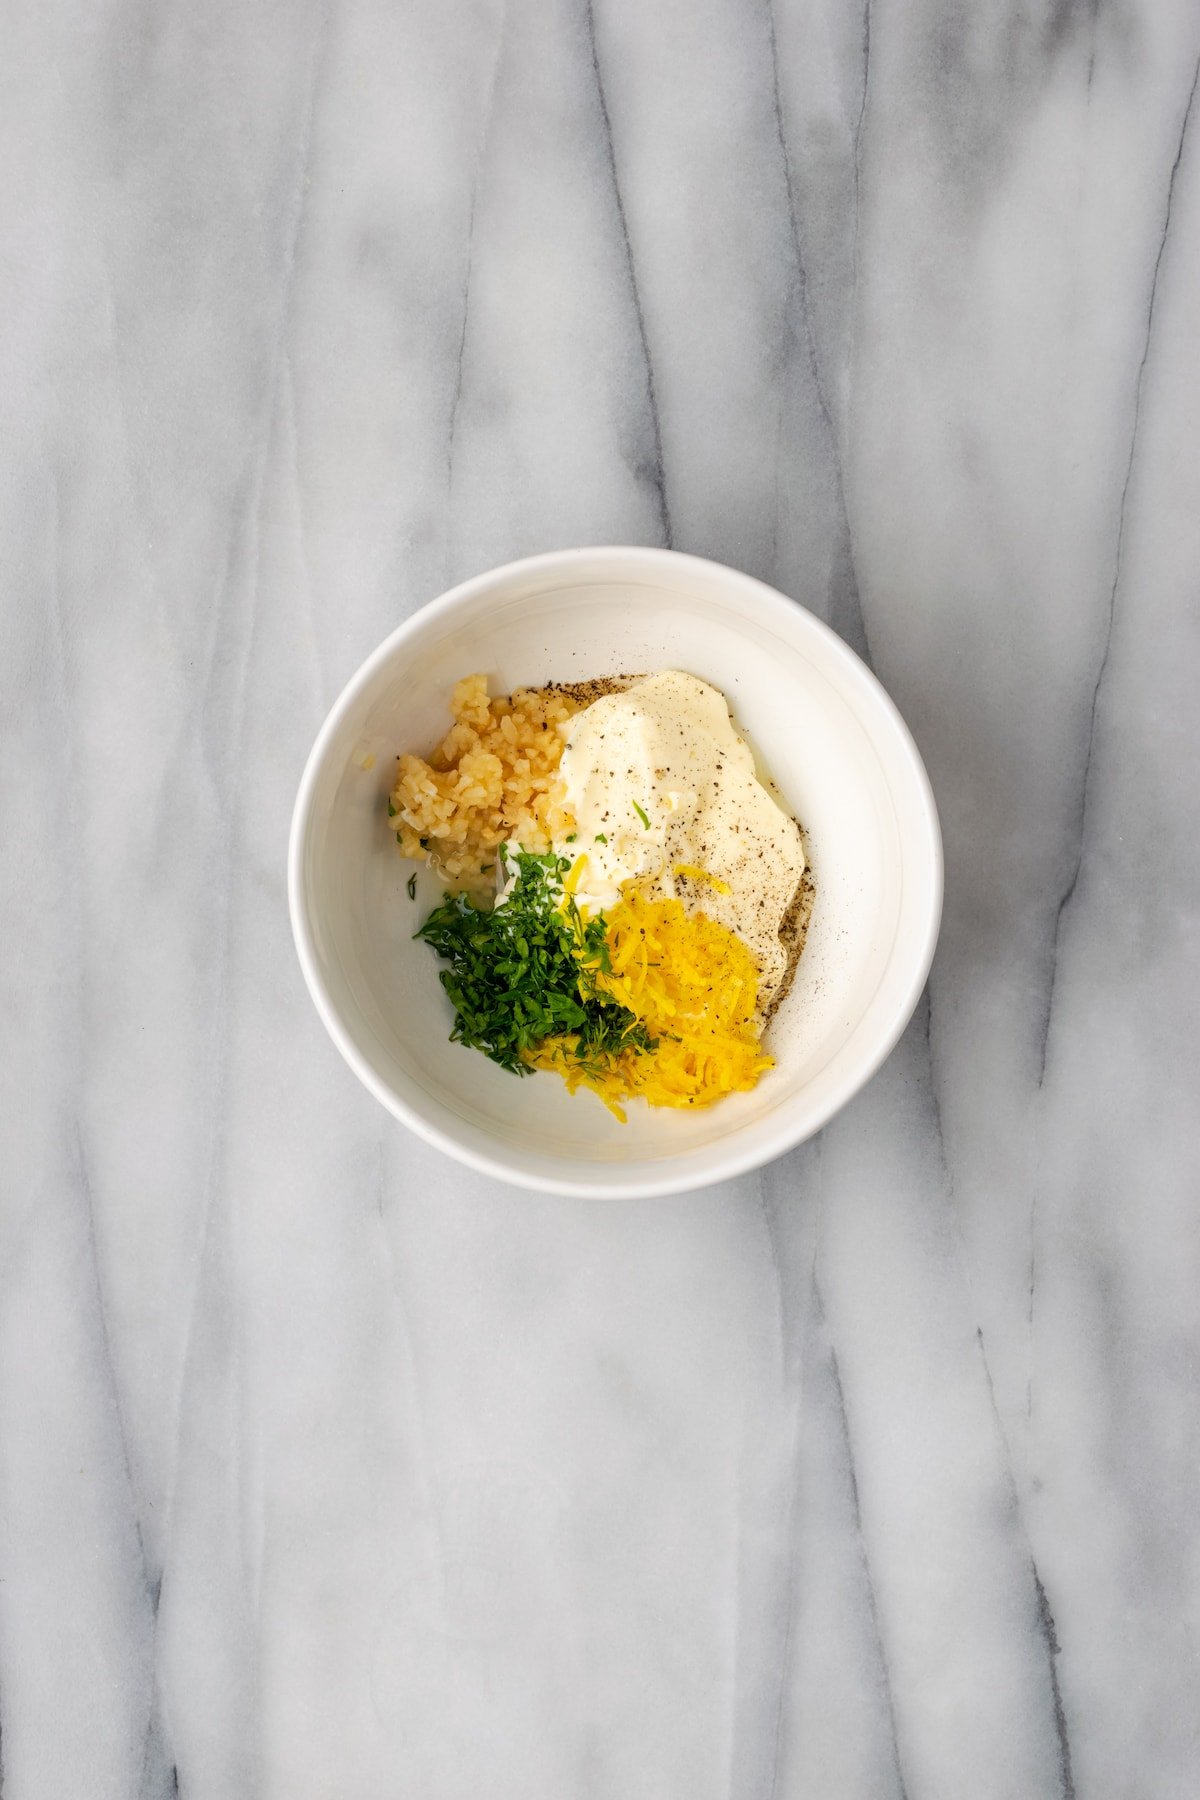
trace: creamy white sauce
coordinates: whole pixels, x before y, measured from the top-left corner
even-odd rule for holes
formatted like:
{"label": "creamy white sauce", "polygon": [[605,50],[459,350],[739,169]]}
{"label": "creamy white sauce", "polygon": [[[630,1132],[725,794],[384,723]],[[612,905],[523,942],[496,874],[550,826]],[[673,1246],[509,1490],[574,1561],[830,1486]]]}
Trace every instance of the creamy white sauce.
{"label": "creamy white sauce", "polygon": [[[753,952],[761,970],[760,1005],[765,1007],[785,974],[788,954],[778,934],[806,867],[801,833],[757,778],[752,753],[734,729],[725,698],[708,683],[676,670],[639,680],[626,691],[603,696],[569,720],[560,768],[568,805],[576,823],[575,841],[557,846],[566,857],[586,856],[576,893],[588,910],[611,908],[625,882],[638,879],[651,893],[682,900],[690,912],[701,912],[738,934]],[[681,864],[699,869],[726,885],[729,892],[677,872]]]}

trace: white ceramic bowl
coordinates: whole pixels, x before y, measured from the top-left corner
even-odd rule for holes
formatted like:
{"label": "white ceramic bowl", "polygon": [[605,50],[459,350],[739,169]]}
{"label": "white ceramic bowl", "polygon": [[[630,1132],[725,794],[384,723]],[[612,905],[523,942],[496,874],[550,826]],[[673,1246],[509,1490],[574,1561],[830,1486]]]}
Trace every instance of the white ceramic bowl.
{"label": "white ceramic bowl", "polygon": [[[359,1079],[404,1123],[472,1167],[534,1189],[597,1197],[662,1195],[716,1182],[763,1164],[814,1133],[862,1087],[893,1047],[920,995],[935,947],[942,896],[941,846],[934,801],[919,754],[893,703],[856,655],[812,613],[748,576],[701,559],[645,548],[597,548],[535,556],[474,578],[426,606],[393,633],[350,680],[321,729],[301,780],[290,840],[288,900],[303,976],[326,1027]],[[515,686],[669,668],[688,670],[720,687],[760,761],[809,835],[817,897],[795,984],[767,1034],[777,1065],[754,1089],[697,1114],[633,1105],[623,1127],[586,1091],[571,1097],[556,1076],[515,1077],[448,1038],[452,1017],[432,950],[411,938],[440,892],[433,876],[422,869],[415,904],[405,890],[414,866],[400,858],[385,810],[398,751],[428,749],[447,728],[449,688],[464,674],[486,670],[497,693]]]}

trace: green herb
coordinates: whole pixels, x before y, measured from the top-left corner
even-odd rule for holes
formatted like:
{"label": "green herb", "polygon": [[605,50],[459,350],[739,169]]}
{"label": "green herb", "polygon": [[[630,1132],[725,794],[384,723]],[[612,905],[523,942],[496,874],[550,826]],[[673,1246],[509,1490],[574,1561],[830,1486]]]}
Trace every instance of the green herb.
{"label": "green herb", "polygon": [[565,842],[568,843],[572,843],[576,841],[577,833],[571,833],[566,837]]}
{"label": "green herb", "polygon": [[392,818],[396,816],[397,810],[389,796],[387,803],[388,818]]}
{"label": "green herb", "polygon": [[608,842],[607,836],[603,834],[596,834],[595,842],[606,846]]}
{"label": "green herb", "polygon": [[417,879],[415,871],[409,877],[406,886],[409,899],[415,902],[416,896],[416,891]]}
{"label": "green herb", "polygon": [[430,915],[415,936],[427,942],[448,965],[439,977],[456,1011],[451,1040],[480,1049],[501,1066],[521,1076],[529,1072],[525,1057],[548,1037],[577,1033],[579,1058],[598,1067],[627,1048],[650,1049],[653,1042],[632,1013],[597,988],[596,976],[610,968],[603,915],[584,922],[573,896],[563,897],[563,877],[571,867],[567,858],[519,852],[510,860],[501,848],[502,859],[515,861],[518,878],[506,901],[486,912],[468,894],[449,895]]}
{"label": "green herb", "polygon": [[650,820],[643,808],[635,801],[633,801],[634,809],[638,815],[645,829],[650,829]]}

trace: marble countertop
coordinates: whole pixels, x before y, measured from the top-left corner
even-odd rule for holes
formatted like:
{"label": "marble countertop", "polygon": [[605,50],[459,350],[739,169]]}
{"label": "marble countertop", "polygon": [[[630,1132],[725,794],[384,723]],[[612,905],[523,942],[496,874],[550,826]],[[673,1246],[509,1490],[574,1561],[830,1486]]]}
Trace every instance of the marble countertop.
{"label": "marble countertop", "polygon": [[[1193,1800],[1200,1789],[1200,1203],[1196,1151],[1200,851],[1195,812],[1200,634],[1200,8],[1183,0],[294,0],[16,0],[6,13],[0,138],[3,953],[0,1292],[0,1767],[7,1800]],[[725,1189],[644,1205],[571,1202],[505,1190],[446,1161],[386,1117],[343,1066],[302,989],[285,913],[284,856],[291,801],[314,730],[347,675],[396,622],[454,580],[532,550],[599,542],[667,543],[744,567],[816,610],[868,657],[912,724],[939,796],[948,858],[945,926],[926,1001],[883,1073],[814,1143]]]}

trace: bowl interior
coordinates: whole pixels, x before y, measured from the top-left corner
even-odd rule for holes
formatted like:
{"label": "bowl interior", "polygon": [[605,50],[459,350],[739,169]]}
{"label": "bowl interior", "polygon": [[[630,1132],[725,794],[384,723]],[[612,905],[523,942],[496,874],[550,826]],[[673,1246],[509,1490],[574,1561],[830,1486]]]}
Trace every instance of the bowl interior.
{"label": "bowl interior", "polygon": [[[318,1002],[341,1047],[379,1097],[446,1147],[492,1171],[539,1186],[593,1192],[678,1189],[750,1166],[816,1129],[881,1060],[910,1011],[925,973],[940,888],[935,824],[919,763],[893,708],[860,663],[809,614],[744,577],[689,559],[638,557],[614,568],[612,552],[499,575],[421,614],[369,662],[325,726],[301,803],[293,892]],[[671,668],[688,670],[721,688],[766,773],[807,832],[817,893],[795,985],[772,1023],[767,1042],[778,1063],[753,1091],[696,1114],[632,1106],[624,1127],[589,1093],[570,1096],[555,1076],[518,1079],[447,1039],[452,1013],[438,980],[438,958],[411,936],[441,891],[431,874],[419,871],[415,903],[405,889],[414,866],[400,859],[385,807],[399,751],[427,752],[448,726],[448,690],[465,673],[487,671],[495,693],[520,685]]]}

